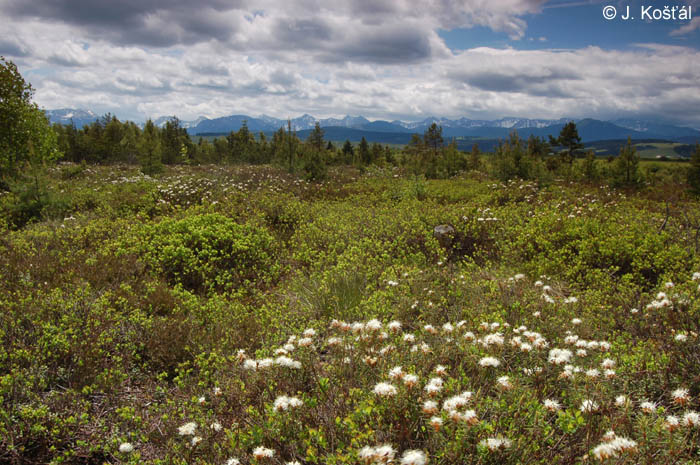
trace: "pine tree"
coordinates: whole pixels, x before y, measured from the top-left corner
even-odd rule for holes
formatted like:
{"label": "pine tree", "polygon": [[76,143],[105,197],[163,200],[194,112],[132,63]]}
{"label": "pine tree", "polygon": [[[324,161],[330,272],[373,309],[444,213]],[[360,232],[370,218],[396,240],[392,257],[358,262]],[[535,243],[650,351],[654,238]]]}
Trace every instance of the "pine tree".
{"label": "pine tree", "polygon": [[119,143],[120,147],[120,158],[121,158],[131,163],[136,163],[136,155],[139,150],[139,140],[138,127],[132,124],[130,124],[125,127],[124,134]]}
{"label": "pine tree", "polygon": [[291,122],[292,120],[288,119],[288,130],[286,135],[287,139],[287,153],[288,159],[289,173],[293,172],[294,168],[294,158],[295,152],[294,139],[296,138],[296,134],[292,137]]}
{"label": "pine tree", "polygon": [[637,183],[637,172],[639,160],[635,147],[632,145],[630,136],[628,139],[627,144],[620,149],[620,153],[616,159],[615,170],[615,183],[619,185],[632,185]]}
{"label": "pine tree", "polygon": [[480,151],[477,143],[474,143],[470,154],[469,161],[469,169],[474,170],[478,170],[481,164],[480,157]]}
{"label": "pine tree", "polygon": [[364,136],[363,136],[360,143],[359,148],[359,156],[361,164],[369,164],[371,161],[371,156],[368,143]]}
{"label": "pine tree", "polygon": [[433,122],[431,126],[425,131],[424,136],[424,142],[427,147],[431,150],[434,156],[437,155],[438,150],[443,147],[444,141],[442,135],[442,127]]}
{"label": "pine tree", "polygon": [[559,136],[556,139],[549,135],[551,145],[556,146],[566,147],[567,151],[564,155],[564,159],[567,163],[572,164],[577,152],[584,147],[582,143],[575,124],[572,120],[562,128]]}
{"label": "pine tree", "polygon": [[323,149],[324,141],[324,132],[320,126],[320,122],[316,122],[314,128],[309,135],[307,141],[315,150],[319,152]]}
{"label": "pine tree", "polygon": [[590,182],[595,181],[598,177],[598,172],[596,163],[596,159],[594,151],[589,150],[586,155],[585,159],[583,163],[583,174],[585,179]]}
{"label": "pine tree", "polygon": [[162,155],[160,139],[157,128],[149,118],[146,124],[140,138],[138,146],[141,159],[141,169],[144,174],[151,175],[161,172],[163,168],[162,163]]}
{"label": "pine tree", "polygon": [[352,163],[354,160],[354,149],[352,143],[348,140],[346,140],[342,148],[342,151],[344,158],[345,163]]}

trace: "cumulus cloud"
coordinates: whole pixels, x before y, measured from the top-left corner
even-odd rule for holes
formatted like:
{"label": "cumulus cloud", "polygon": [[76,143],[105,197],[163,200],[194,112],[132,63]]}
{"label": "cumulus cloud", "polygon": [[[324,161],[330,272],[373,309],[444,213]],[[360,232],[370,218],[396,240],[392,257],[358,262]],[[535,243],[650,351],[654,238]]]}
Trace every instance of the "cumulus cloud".
{"label": "cumulus cloud", "polygon": [[670,34],[673,36],[681,36],[689,34],[697,30],[700,30],[700,17],[694,17],[689,23],[674,30]]}
{"label": "cumulus cloud", "polygon": [[453,117],[496,118],[508,115],[547,118],[592,116],[602,118],[644,113],[700,125],[698,82],[700,75],[700,53],[694,48],[642,44],[623,50],[606,50],[595,47],[572,50],[519,50],[511,48],[473,48],[456,52],[449,49],[436,31],[482,25],[517,39],[523,36],[527,26],[524,16],[542,10],[544,0],[505,0],[501,3],[484,0],[429,0],[419,5],[410,0],[295,0],[282,4],[271,0],[230,2],[222,0],[188,1],[129,0],[102,5],[88,0],[0,0],[0,29],[4,30],[0,51],[13,59],[36,89],[36,102],[47,108],[80,107],[134,119],[174,113],[183,119],[245,113],[253,115],[268,114],[283,118],[307,112],[319,117],[362,114],[371,118],[412,119],[432,115]]}
{"label": "cumulus cloud", "polygon": [[15,37],[5,37],[0,39],[0,56],[19,57],[25,57],[29,55],[29,51],[25,44],[24,44],[19,40]]}
{"label": "cumulus cloud", "polygon": [[[397,40],[395,36],[387,37],[385,30],[387,24],[403,24],[411,41],[408,45],[421,57],[429,56],[426,45],[433,30],[481,25],[503,32],[514,38],[522,38],[527,26],[521,15],[538,12],[545,0],[505,0],[498,2],[483,0],[429,0],[418,5],[411,0],[379,0],[372,2],[361,0],[295,0],[282,3],[275,0],[251,1],[202,0],[194,2],[190,0],[125,0],[117,2],[97,2],[88,0],[0,0],[0,6],[7,17],[17,21],[31,19],[71,25],[91,39],[107,38],[114,44],[167,47],[205,42],[215,40],[233,47],[259,50],[292,47],[301,47],[310,50],[327,48],[327,42],[351,36],[355,43],[362,43],[362,38],[367,36],[366,49],[371,50],[377,38]],[[349,55],[365,59],[369,53]],[[390,44],[378,53],[382,54],[392,45]],[[393,52],[402,50],[394,46]]]}

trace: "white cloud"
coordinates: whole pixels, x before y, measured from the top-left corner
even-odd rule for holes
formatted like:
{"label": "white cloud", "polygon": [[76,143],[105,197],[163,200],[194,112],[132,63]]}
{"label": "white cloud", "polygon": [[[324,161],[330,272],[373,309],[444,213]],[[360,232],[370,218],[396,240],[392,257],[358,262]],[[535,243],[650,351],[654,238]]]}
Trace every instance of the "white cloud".
{"label": "white cloud", "polygon": [[677,29],[673,30],[670,34],[673,36],[680,36],[689,34],[695,31],[700,30],[700,17],[695,17],[687,24]]}
{"label": "white cloud", "polygon": [[453,117],[494,118],[513,115],[545,118],[572,117],[611,117],[629,114],[646,114],[700,125],[699,107],[700,53],[692,48],[645,44],[622,52],[591,47],[575,50],[530,50],[475,48],[452,53],[435,31],[457,27],[483,25],[517,38],[525,34],[524,14],[537,12],[542,6],[542,0],[467,1],[431,0],[419,6],[413,1],[344,1],[296,0],[281,8],[279,2],[239,2],[237,8],[227,8],[225,1],[177,2],[169,9],[160,8],[157,1],[126,2],[147,19],[122,11],[123,23],[113,23],[92,7],[82,14],[46,9],[56,17],[36,18],[23,15],[14,1],[0,0],[0,6],[15,6],[14,16],[0,14],[0,25],[9,48],[23,52],[11,57],[37,90],[35,100],[45,108],[80,107],[134,119],[174,114],[183,119],[224,116],[232,113],[267,114],[284,118],[307,112],[319,117],[361,114],[371,118],[412,119],[432,115]]}

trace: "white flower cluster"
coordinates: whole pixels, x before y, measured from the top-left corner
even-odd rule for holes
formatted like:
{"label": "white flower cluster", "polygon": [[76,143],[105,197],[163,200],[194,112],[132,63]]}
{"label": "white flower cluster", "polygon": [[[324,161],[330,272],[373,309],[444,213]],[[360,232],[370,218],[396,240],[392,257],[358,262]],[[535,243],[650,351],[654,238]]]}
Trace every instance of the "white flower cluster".
{"label": "white flower cluster", "polygon": [[299,407],[303,405],[302,401],[296,397],[289,397],[285,395],[277,397],[274,402],[273,405],[275,411],[285,411],[291,408]]}
{"label": "white flower cluster", "polygon": [[617,436],[614,432],[610,431],[603,438],[604,442],[597,446],[592,451],[593,455],[599,460],[605,460],[611,458],[619,457],[623,453],[630,453],[636,451],[637,447],[637,443],[631,439]]}

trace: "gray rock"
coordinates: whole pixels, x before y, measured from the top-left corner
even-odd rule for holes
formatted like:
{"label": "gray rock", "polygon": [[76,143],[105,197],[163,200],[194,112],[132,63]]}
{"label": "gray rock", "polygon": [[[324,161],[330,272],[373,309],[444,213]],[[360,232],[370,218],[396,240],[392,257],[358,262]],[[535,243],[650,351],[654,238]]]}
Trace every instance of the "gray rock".
{"label": "gray rock", "polygon": [[438,241],[441,247],[446,248],[450,248],[453,243],[455,235],[455,231],[454,227],[448,224],[442,224],[444,225],[439,225],[434,228],[433,235]]}

